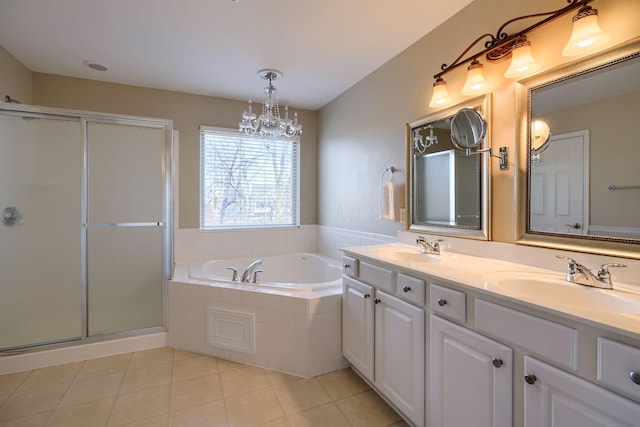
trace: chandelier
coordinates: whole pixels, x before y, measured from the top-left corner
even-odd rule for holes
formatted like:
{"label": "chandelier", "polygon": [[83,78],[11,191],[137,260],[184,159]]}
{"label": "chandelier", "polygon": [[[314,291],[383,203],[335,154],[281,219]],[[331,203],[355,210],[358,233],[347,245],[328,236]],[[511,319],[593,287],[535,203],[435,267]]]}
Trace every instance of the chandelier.
{"label": "chandelier", "polygon": [[252,111],[252,101],[248,100],[248,112],[245,110],[242,115],[242,120],[239,124],[239,131],[249,135],[254,135],[278,139],[292,139],[298,137],[302,132],[302,125],[298,123],[298,112],[294,113],[293,120],[289,119],[288,110],[288,106],[285,106],[285,116],[281,119],[277,96],[277,90],[271,82],[283,76],[282,72],[271,69],[259,70],[258,75],[263,79],[268,80],[268,85],[264,90],[264,100],[262,108],[262,114],[258,117]]}

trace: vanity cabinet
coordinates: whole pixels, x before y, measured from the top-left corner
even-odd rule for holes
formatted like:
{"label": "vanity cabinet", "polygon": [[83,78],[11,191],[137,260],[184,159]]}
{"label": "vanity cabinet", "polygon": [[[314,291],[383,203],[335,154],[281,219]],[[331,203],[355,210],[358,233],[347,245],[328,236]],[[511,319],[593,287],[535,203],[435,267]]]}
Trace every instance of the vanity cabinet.
{"label": "vanity cabinet", "polygon": [[[416,305],[410,302],[415,298],[424,300],[424,290],[420,291],[419,286],[425,287],[424,280],[410,277],[401,277],[398,283],[398,272],[381,266],[359,261],[358,280],[346,271],[343,280],[343,355],[362,376],[403,415],[417,426],[424,426],[425,330],[425,315],[424,306]],[[405,287],[412,288],[405,291]],[[397,289],[400,294],[395,295]]]}
{"label": "vanity cabinet", "polygon": [[374,303],[373,305],[374,288],[361,282],[344,277],[343,282],[343,297],[342,306],[343,314],[342,318],[343,326],[343,355],[360,374],[370,381],[374,381]]}
{"label": "vanity cabinet", "polygon": [[524,363],[525,378],[526,384],[524,390],[524,422],[527,427],[575,426],[586,427],[596,426],[617,427],[631,427],[640,425],[640,404],[633,402],[594,384],[526,355]]}
{"label": "vanity cabinet", "polygon": [[428,413],[431,427],[465,426],[484,427],[512,427],[512,349],[475,332],[434,315],[430,315],[430,375],[429,384],[430,396]]}

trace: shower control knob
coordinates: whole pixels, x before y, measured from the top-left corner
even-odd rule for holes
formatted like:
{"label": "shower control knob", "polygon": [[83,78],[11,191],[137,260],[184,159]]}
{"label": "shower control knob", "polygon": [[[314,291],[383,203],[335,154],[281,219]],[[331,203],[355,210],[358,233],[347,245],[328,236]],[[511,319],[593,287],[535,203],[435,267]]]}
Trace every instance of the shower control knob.
{"label": "shower control knob", "polygon": [[447,300],[442,298],[441,298],[437,300],[438,305],[442,307],[446,305],[447,304]]}
{"label": "shower control knob", "polygon": [[527,375],[526,374],[524,378],[527,383],[531,385],[535,384],[537,380],[537,378],[535,375],[531,374]]}
{"label": "shower control knob", "polygon": [[406,293],[410,291],[411,291],[411,287],[409,286],[404,286],[403,289],[404,292]]}

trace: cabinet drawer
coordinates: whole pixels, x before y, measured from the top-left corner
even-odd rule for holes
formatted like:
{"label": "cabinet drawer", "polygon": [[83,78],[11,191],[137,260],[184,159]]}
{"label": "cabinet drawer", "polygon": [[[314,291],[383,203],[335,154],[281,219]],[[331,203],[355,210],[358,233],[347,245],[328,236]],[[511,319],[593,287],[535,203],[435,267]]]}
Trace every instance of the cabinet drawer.
{"label": "cabinet drawer", "polygon": [[358,267],[359,263],[357,259],[349,256],[343,256],[342,259],[343,274],[353,277],[358,277]]}
{"label": "cabinet drawer", "polygon": [[465,293],[435,284],[431,284],[430,289],[429,306],[432,312],[440,314],[463,323],[466,321],[466,297]]}
{"label": "cabinet drawer", "polygon": [[[636,400],[640,400],[640,349],[604,338],[600,337],[598,340],[598,350],[597,379],[600,383],[613,390],[621,392],[631,396]],[[635,379],[638,383],[634,382]]]}
{"label": "cabinet drawer", "polygon": [[359,268],[359,279],[380,289],[385,290],[392,294],[395,293],[395,272],[391,270],[361,261],[360,260],[358,270]]}
{"label": "cabinet drawer", "polygon": [[527,351],[551,362],[573,370],[577,370],[577,333],[575,329],[492,303],[478,299],[475,304],[476,326],[479,330],[521,347]]}
{"label": "cabinet drawer", "polygon": [[421,306],[425,305],[425,297],[426,291],[425,280],[417,278],[402,273],[398,273],[397,282],[397,295],[405,299],[413,302]]}

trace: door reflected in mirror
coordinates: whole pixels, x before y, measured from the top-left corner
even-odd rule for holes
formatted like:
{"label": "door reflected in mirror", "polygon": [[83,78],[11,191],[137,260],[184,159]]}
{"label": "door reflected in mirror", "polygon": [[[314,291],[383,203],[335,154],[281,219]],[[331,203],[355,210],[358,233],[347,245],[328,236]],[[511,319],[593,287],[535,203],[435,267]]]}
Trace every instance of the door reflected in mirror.
{"label": "door reflected in mirror", "polygon": [[[486,156],[467,154],[467,148],[485,145],[487,127],[484,118],[488,112],[488,95],[423,118],[407,125],[407,150],[410,175],[409,190],[409,230],[480,239],[489,239],[487,196],[488,192],[488,177]],[[464,124],[458,115],[457,126],[452,126],[453,118],[461,111],[466,111]],[[464,148],[456,144],[453,138],[466,144]]]}
{"label": "door reflected in mirror", "polygon": [[523,160],[526,167],[526,178],[518,186],[519,213],[517,242],[617,255],[639,257],[640,233],[640,146],[637,135],[640,104],[640,41],[636,40],[592,58],[525,80],[518,89],[520,114],[526,114],[526,119],[521,120],[526,156]]}

